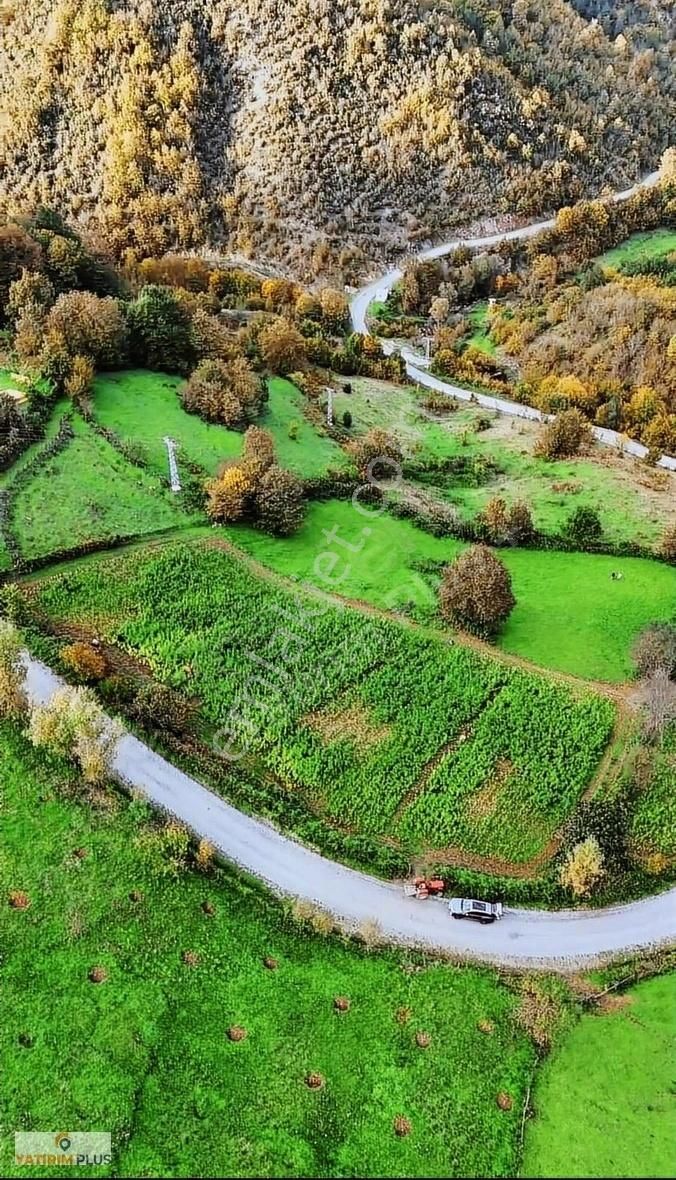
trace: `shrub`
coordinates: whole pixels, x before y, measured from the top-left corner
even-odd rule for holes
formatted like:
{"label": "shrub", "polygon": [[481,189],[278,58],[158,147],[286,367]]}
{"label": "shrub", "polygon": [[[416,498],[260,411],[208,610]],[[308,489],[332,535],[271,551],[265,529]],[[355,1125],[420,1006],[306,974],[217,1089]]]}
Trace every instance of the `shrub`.
{"label": "shrub", "polygon": [[523,546],[532,543],[535,538],[536,532],[530,508],[525,502],[519,501],[510,506],[508,524],[508,538],[511,544],[518,546]]}
{"label": "shrub", "polygon": [[95,370],[94,362],[90,357],[82,355],[76,355],[73,359],[70,367],[70,371],[64,383],[65,392],[73,401],[78,402],[89,397],[92,392]]}
{"label": "shrub", "polygon": [[602,537],[603,529],[598,512],[590,507],[578,506],[565,522],[563,532],[565,537],[574,544],[583,547],[592,545]]}
{"label": "shrub", "polygon": [[549,459],[558,459],[576,455],[591,440],[591,429],[589,423],[578,409],[573,408],[561,412],[550,422],[545,425],[543,429],[535,451],[536,455]]}
{"label": "shrub", "polygon": [[7,619],[0,618],[0,717],[19,717],[25,712],[27,705],[25,690],[25,669],[22,658],[22,643],[20,634],[15,625]]}
{"label": "shrub", "polygon": [[305,513],[305,504],[301,482],[296,475],[273,464],[262,475],[256,493],[256,510],[259,523],[265,531],[282,536],[292,535],[302,524]]}
{"label": "shrub", "polygon": [[347,429],[350,429],[353,421],[351,411],[347,410],[343,412],[342,419],[343,426]]}
{"label": "shrub", "polygon": [[502,545],[507,541],[509,533],[509,516],[505,500],[499,497],[493,497],[486,505],[479,518],[479,523],[484,526],[489,540],[496,545]]}
{"label": "shrub", "polygon": [[214,867],[215,847],[209,840],[202,838],[199,842],[195,857],[195,865],[201,871],[206,873],[212,871]]}
{"label": "shrub", "polygon": [[470,549],[444,570],[440,593],[440,608],[443,618],[484,635],[494,634],[509,615],[515,604],[510,575],[503,563],[486,546],[478,545]]}
{"label": "shrub", "polygon": [[29,723],[28,736],[35,747],[44,747],[53,753],[73,760],[80,766],[85,782],[95,784],[103,782],[110,775],[115,748],[123,732],[120,722],[108,718],[89,689],[67,687],[56,691],[47,704],[33,707]]}
{"label": "shrub", "polygon": [[83,642],[77,642],[62,648],[60,657],[64,665],[81,680],[85,682],[97,682],[105,676],[107,671],[107,665],[104,655],[90,644]]}
{"label": "shrub", "polygon": [[662,539],[661,550],[661,554],[670,562],[676,563],[676,525],[667,529]]}
{"label": "shrub", "polygon": [[137,846],[146,856],[153,874],[159,877],[177,877],[187,869],[190,840],[189,832],[184,826],[171,819],[159,828],[149,828],[141,834],[136,842]]}
{"label": "shrub", "polygon": [[603,855],[597,839],[592,836],[575,846],[569,854],[561,867],[559,877],[561,885],[570,890],[575,897],[587,896],[601,879],[605,872]]}
{"label": "shrub", "polygon": [[9,466],[15,459],[37,436],[36,426],[29,415],[5,392],[0,391],[0,470]]}
{"label": "shrub", "polygon": [[632,649],[632,659],[639,677],[649,676],[662,668],[672,679],[676,677],[676,628],[673,624],[656,622],[644,628],[636,639]]}
{"label": "shrub", "polygon": [[195,704],[179,692],[168,686],[154,681],[145,681],[135,696],[132,708],[133,715],[146,727],[160,731],[165,730],[180,737],[193,731],[197,710]]}
{"label": "shrub", "polygon": [[374,428],[361,437],[350,442],[347,446],[347,450],[362,478],[368,478],[373,482],[390,479],[400,469],[403,457],[400,446],[396,438],[380,428]]}

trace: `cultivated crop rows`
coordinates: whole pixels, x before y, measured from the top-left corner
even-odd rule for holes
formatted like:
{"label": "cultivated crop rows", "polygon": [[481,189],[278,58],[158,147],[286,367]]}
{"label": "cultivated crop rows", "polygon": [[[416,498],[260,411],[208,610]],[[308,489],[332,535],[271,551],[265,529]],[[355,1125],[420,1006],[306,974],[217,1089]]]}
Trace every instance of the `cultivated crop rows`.
{"label": "cultivated crop rows", "polygon": [[[142,658],[160,680],[200,699],[206,728],[217,745],[259,755],[270,770],[334,820],[364,833],[397,835],[410,844],[438,848],[451,843],[520,860],[533,856],[567,815],[593,775],[613,725],[613,705],[593,695],[576,697],[570,690],[405,628],[285,591],[260,579],[220,549],[175,545],[154,554],[130,555],[75,568],[45,583],[39,594],[40,607],[53,617],[97,625],[103,636]],[[362,743],[358,729],[327,739],[309,716],[333,716],[350,707],[380,734],[378,742]]]}

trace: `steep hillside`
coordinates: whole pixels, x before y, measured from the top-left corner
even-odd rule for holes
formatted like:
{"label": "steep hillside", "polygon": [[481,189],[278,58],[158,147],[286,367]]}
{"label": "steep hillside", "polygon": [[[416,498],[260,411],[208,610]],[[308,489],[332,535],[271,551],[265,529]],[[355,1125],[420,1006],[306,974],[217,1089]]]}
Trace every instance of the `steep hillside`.
{"label": "steep hillside", "polygon": [[141,253],[224,242],[235,251],[272,254],[316,271],[338,261],[346,269],[354,255],[340,252],[346,242],[372,257],[485,211],[510,210],[531,213],[607,183],[617,187],[655,164],[667,143],[674,110],[674,81],[669,79],[668,0],[642,0],[617,6],[583,0],[422,0],[162,0],[2,0],[0,28],[0,199],[7,213],[46,202],[102,232],[118,253],[131,246]]}

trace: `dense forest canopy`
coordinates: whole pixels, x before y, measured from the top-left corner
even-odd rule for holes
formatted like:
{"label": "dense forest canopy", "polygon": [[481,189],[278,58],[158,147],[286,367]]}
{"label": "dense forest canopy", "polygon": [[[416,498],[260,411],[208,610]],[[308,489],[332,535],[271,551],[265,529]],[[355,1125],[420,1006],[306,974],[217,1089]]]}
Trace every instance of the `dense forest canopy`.
{"label": "dense forest canopy", "polygon": [[0,5],[0,212],[11,215],[46,203],[100,235],[119,254],[130,248],[140,255],[213,243],[246,254],[273,254],[316,271],[338,262],[347,275],[352,263],[442,232],[450,224],[490,211],[538,212],[607,186],[620,187],[657,163],[673,127],[674,95],[668,0],[632,0],[616,5],[599,0],[424,0],[163,0],[4,0]]}

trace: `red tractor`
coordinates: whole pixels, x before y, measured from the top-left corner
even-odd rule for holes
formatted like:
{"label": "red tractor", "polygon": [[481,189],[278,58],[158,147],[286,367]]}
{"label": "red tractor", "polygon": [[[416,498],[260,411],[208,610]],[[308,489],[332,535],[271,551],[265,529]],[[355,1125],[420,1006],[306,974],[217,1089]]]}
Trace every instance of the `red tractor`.
{"label": "red tractor", "polygon": [[440,879],[427,879],[418,875],[404,885],[404,892],[407,897],[413,897],[420,900],[424,900],[430,897],[441,897],[445,888],[445,882]]}

